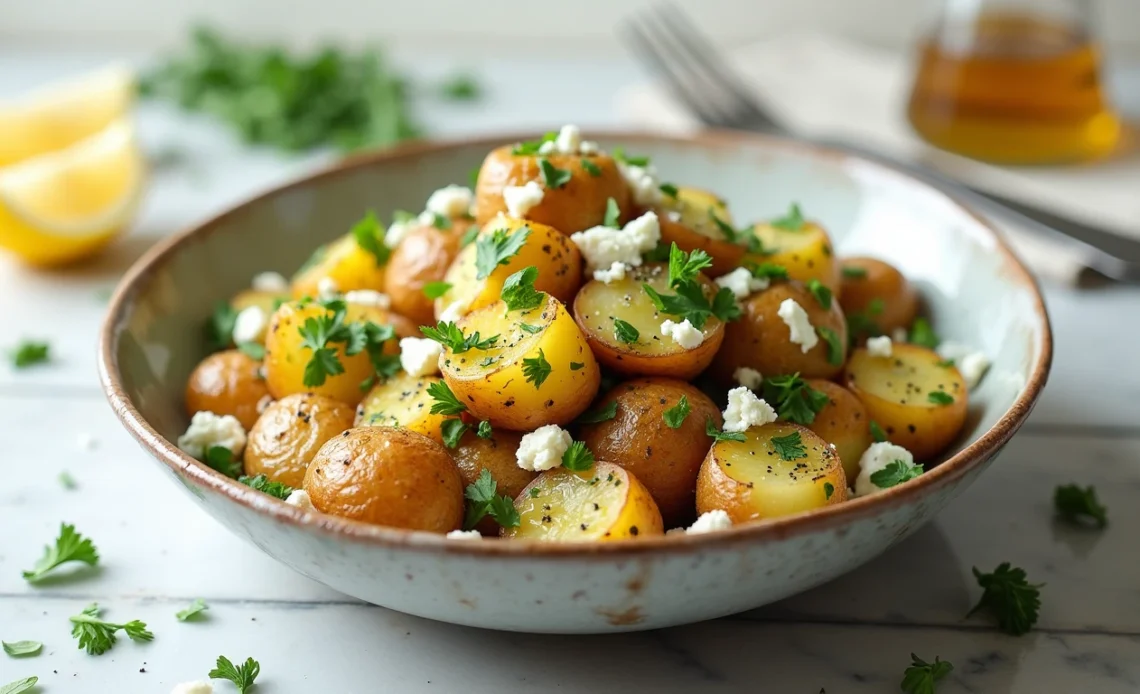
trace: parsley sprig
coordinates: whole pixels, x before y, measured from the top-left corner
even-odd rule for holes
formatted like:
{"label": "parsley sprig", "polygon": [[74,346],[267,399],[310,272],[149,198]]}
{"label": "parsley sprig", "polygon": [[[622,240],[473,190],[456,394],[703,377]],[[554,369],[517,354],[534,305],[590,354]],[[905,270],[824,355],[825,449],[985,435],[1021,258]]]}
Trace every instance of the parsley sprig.
{"label": "parsley sprig", "polygon": [[522,368],[526,382],[533,383],[535,388],[539,389],[548,376],[551,374],[553,369],[550,363],[546,360],[543,349],[540,348],[536,357],[522,359]]}
{"label": "parsley sprig", "polygon": [[512,257],[516,255],[525,243],[530,234],[530,228],[524,225],[511,233],[505,229],[498,229],[489,234],[478,236],[475,241],[476,247],[476,278],[480,280],[487,278],[499,265],[506,265]]}
{"label": "parsley sprig", "polygon": [[421,326],[421,331],[424,336],[439,343],[448,349],[454,354],[462,354],[472,349],[485,350],[492,348],[497,342],[500,336],[496,335],[484,339],[478,331],[469,336],[465,336],[462,331],[455,323],[440,321],[435,327],[427,326]]}
{"label": "parsley sprig", "polygon": [[772,437],[770,441],[776,453],[785,461],[793,461],[798,459],[807,457],[805,447],[803,444],[801,435],[798,431],[794,431],[784,436]]}
{"label": "parsley sprig", "polygon": [[572,179],[573,173],[568,169],[560,169],[556,167],[546,158],[539,158],[540,175],[546,188],[551,189],[557,189],[566,185]]}
{"label": "parsley sprig", "polygon": [[876,486],[882,489],[886,489],[918,477],[923,474],[924,469],[921,464],[907,463],[902,460],[894,460],[882,469],[870,474],[870,481]]}
{"label": "parsley sprig", "polygon": [[828,395],[809,386],[797,373],[789,375],[774,376],[764,380],[762,387],[765,400],[774,406],[780,418],[789,421],[806,426],[813,423],[817,414],[829,403]]}
{"label": "parsley sprig", "polygon": [[529,311],[542,305],[546,300],[546,293],[536,290],[535,283],[538,277],[538,269],[534,266],[529,266],[510,275],[504,283],[501,292],[501,298],[506,305],[508,311]]}
{"label": "parsley sprig", "polygon": [[466,487],[465,497],[468,501],[464,522],[464,530],[470,530],[486,516],[490,515],[501,527],[507,528],[520,526],[521,519],[510,496],[497,494],[497,483],[487,469],[483,469],[476,481]]}
{"label": "parsley sprig", "polygon": [[14,367],[20,369],[49,361],[50,346],[47,342],[43,342],[28,340],[23,340],[15,348],[9,352],[9,356]]}
{"label": "parsley sprig", "polygon": [[807,288],[823,309],[830,310],[832,301],[832,293],[830,289],[821,283],[818,279],[812,278],[807,283]]}
{"label": "parsley sprig", "polygon": [[733,244],[746,246],[751,253],[762,255],[771,255],[764,248],[762,240],[755,234],[752,228],[748,227],[738,229],[722,219],[716,213],[715,208],[709,207],[708,215],[728,242]]}
{"label": "parsley sprig", "polygon": [[789,211],[783,216],[775,219],[770,222],[771,226],[786,231],[799,231],[803,228],[805,221],[798,203],[793,202],[790,206]]}
{"label": "parsley sprig", "polygon": [[667,426],[672,429],[677,429],[681,427],[691,411],[691,407],[687,399],[687,395],[682,394],[676,405],[667,409],[663,413],[663,419]]}
{"label": "parsley sprig", "polygon": [[512,155],[517,156],[531,156],[539,153],[541,146],[547,142],[554,142],[557,138],[557,132],[547,132],[539,140],[521,142],[515,145],[512,149]]}
{"label": "parsley sprig", "polygon": [[573,441],[564,453],[562,457],[562,467],[572,471],[583,471],[588,470],[594,466],[595,461],[595,457],[582,441]]}
{"label": "parsley sprig", "polygon": [[1082,488],[1075,484],[1056,486],[1054,494],[1054,504],[1057,514],[1065,520],[1075,525],[1081,525],[1089,521],[1098,528],[1104,528],[1107,524],[1107,508],[1099,502],[1095,488],[1090,486]]}
{"label": "parsley sprig", "polygon": [[983,594],[976,606],[966,615],[968,617],[983,609],[989,612],[996,620],[1001,630],[1012,635],[1026,634],[1037,621],[1040,607],[1040,589],[1044,584],[1029,584],[1025,571],[1020,568],[1012,568],[1009,562],[1003,562],[992,573],[983,573],[973,566],[973,573],[978,583],[983,589]]}
{"label": "parsley sprig", "polygon": [[256,679],[260,673],[260,666],[259,662],[250,657],[240,666],[235,666],[226,656],[219,656],[216,662],[216,667],[207,674],[212,679],[225,679],[231,681],[237,687],[240,694],[247,694],[253,687]]}
{"label": "parsley sprig", "polygon": [[385,229],[373,210],[369,210],[364,217],[352,227],[351,233],[358,247],[372,256],[378,267],[386,267],[391,255],[391,249],[384,243]]}
{"label": "parsley sprig", "polygon": [[917,317],[909,330],[908,342],[930,349],[936,349],[940,343],[940,340],[930,324],[925,318]]}
{"label": "parsley sprig", "polygon": [[211,316],[207,321],[204,330],[204,334],[208,349],[215,351],[226,349],[232,344],[232,334],[237,321],[238,310],[227,302],[223,301],[217,303]]}
{"label": "parsley sprig", "polygon": [[455,396],[446,382],[441,379],[430,384],[427,388],[428,394],[432,396],[434,402],[430,409],[430,414],[459,415],[467,410],[466,406]]}
{"label": "parsley sprig", "polygon": [[937,682],[947,676],[953,669],[953,665],[946,661],[942,661],[937,655],[933,663],[927,663],[916,655],[911,653],[912,664],[904,672],[904,676],[900,685],[902,691],[908,694],[934,694]]}
{"label": "parsley sprig", "polygon": [[312,355],[304,370],[303,383],[306,387],[322,386],[328,378],[345,372],[337,352],[336,345],[342,345],[345,356],[352,356],[367,351],[376,370],[388,375],[390,362],[383,353],[383,343],[395,338],[395,332],[391,325],[380,325],[370,322],[346,320],[347,305],[341,300],[326,300],[318,303],[328,312],[322,315],[308,317],[298,330],[302,337],[302,345],[311,351]]}
{"label": "parsley sprig", "polygon": [[727,432],[719,430],[710,416],[706,421],[706,434],[716,442],[727,441],[742,442],[746,441],[745,435],[740,432]]}
{"label": "parsley sprig", "polygon": [[685,253],[674,242],[670,248],[669,265],[669,285],[677,294],[660,294],[646,282],[641,286],[659,312],[688,320],[697,330],[702,329],[711,315],[725,322],[736,320],[742,313],[735,300],[735,296],[729,288],[721,287],[710,303],[705,294],[704,287],[698,278],[700,270],[711,265],[711,257],[702,250],[695,250],[691,253]]}
{"label": "parsley sprig", "polygon": [[93,566],[97,565],[99,558],[98,552],[92,541],[76,531],[74,525],[63,523],[60,528],[60,532],[53,545],[45,546],[44,554],[36,563],[33,568],[22,573],[24,579],[30,583],[34,583],[42,579],[50,572],[61,565],[68,562],[77,561]]}
{"label": "parsley sprig", "polygon": [[209,467],[231,478],[238,478],[241,474],[243,469],[242,462],[234,457],[232,450],[224,446],[211,446],[205,450],[203,462]]}
{"label": "parsley sprig", "polygon": [[237,478],[240,483],[267,494],[281,500],[287,499],[294,490],[292,487],[278,481],[269,480],[267,476],[263,474],[259,474],[255,476],[250,476],[242,475]]}
{"label": "parsley sprig", "polygon": [[196,599],[186,608],[177,612],[175,616],[178,621],[183,622],[194,620],[203,615],[209,608],[202,598]]}
{"label": "parsley sprig", "polygon": [[79,614],[68,618],[72,624],[72,636],[78,639],[78,646],[91,655],[100,655],[111,649],[117,641],[116,632],[123,631],[131,640],[143,642],[153,640],[154,636],[147,628],[147,624],[137,619],[123,624],[108,622],[100,618],[101,610],[97,603],[92,603]]}
{"label": "parsley sprig", "polygon": [[636,327],[624,320],[613,318],[614,328],[614,334],[616,339],[620,342],[627,344],[634,344],[638,342],[640,334]]}

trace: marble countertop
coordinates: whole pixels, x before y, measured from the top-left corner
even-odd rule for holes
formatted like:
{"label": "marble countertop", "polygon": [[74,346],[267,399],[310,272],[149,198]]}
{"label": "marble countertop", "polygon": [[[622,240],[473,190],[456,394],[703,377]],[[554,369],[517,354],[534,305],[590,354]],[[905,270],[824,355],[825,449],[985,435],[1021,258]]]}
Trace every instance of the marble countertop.
{"label": "marble countertop", "polygon": [[[241,149],[216,126],[149,107],[139,115],[145,141],[155,151],[178,139],[188,159],[176,169],[158,171],[137,225],[129,236],[90,266],[63,273],[34,273],[0,258],[0,309],[6,328],[0,347],[26,336],[50,340],[55,358],[51,366],[15,372],[0,364],[0,434],[5,480],[0,493],[0,640],[42,640],[42,655],[19,660],[0,655],[0,683],[35,674],[44,694],[78,692],[165,693],[177,682],[204,678],[219,654],[261,661],[260,694],[501,691],[863,693],[896,691],[910,653],[952,661],[956,668],[938,693],[1108,694],[1140,691],[1140,563],[1133,534],[1140,526],[1140,507],[1132,502],[1140,488],[1140,370],[1133,317],[1140,314],[1140,289],[1114,286],[1092,290],[1045,287],[1056,334],[1056,357],[1051,381],[1032,417],[994,466],[930,525],[883,556],[832,583],[767,608],[712,622],[645,633],[598,637],[543,636],[479,631],[406,616],[342,596],[283,567],[226,532],[165,478],[119,426],[97,388],[94,340],[110,286],[153,240],[315,164]],[[548,127],[565,120],[588,126],[620,126],[612,110],[613,93],[638,75],[626,62],[487,61],[474,67],[487,75],[488,99],[474,106],[427,104],[424,115],[437,133]],[[1022,566],[1034,582],[1044,582],[1040,622],[1028,636],[1013,638],[964,616],[979,595],[970,567],[990,569],[1004,560]],[[100,547],[101,566],[79,579],[30,587],[20,576],[54,536],[61,521],[73,522]],[[157,636],[150,644],[122,643],[96,658],[76,649],[67,618],[95,600],[115,619],[144,619]],[[0,97],[43,79],[91,66],[101,56],[0,52]],[[1076,530],[1052,519],[1052,488],[1071,481],[1095,485],[1109,509],[1110,526],[1102,532]],[[210,603],[207,620],[179,624],[173,615],[196,597]],[[68,491],[57,480],[66,470],[78,487]],[[574,78],[574,91],[558,87]]]}

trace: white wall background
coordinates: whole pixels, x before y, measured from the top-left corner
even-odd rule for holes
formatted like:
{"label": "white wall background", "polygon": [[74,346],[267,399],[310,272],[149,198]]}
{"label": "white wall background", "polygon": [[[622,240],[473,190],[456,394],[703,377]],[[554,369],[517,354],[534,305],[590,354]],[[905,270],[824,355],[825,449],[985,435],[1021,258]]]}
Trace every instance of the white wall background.
{"label": "white wall background", "polygon": [[[144,49],[169,46],[181,40],[190,21],[204,19],[252,38],[284,39],[304,46],[326,37],[348,42],[378,39],[403,45],[430,42],[434,52],[480,48],[499,55],[517,45],[521,50],[588,42],[602,50],[618,49],[613,29],[619,19],[648,4],[645,0],[0,0],[0,45],[34,45],[39,47],[111,45]],[[737,43],[756,37],[801,30],[832,31],[877,44],[897,46],[911,42],[937,0],[678,0],[678,4],[698,18],[700,25],[722,40]],[[1099,25],[1111,46],[1140,50],[1140,0],[1101,0],[1098,5]],[[1057,0],[1020,0],[1044,3]]]}

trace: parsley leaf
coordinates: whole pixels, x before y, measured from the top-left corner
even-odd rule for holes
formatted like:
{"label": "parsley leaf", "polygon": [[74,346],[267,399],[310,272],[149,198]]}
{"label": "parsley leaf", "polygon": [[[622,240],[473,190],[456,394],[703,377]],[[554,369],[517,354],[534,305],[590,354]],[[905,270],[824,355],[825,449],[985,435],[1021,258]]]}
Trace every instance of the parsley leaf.
{"label": "parsley leaf", "polygon": [[595,461],[594,455],[590,452],[582,441],[573,441],[564,453],[562,457],[562,467],[572,471],[582,471],[590,469],[594,465]]}
{"label": "parsley leaf", "polygon": [[497,484],[488,469],[483,469],[477,479],[465,488],[465,498],[470,502],[467,506],[465,514],[464,525],[464,530],[470,530],[488,514],[502,527],[516,527],[521,523],[521,519],[514,506],[513,501],[509,496],[497,494]]}
{"label": "parsley leaf", "polygon": [[824,484],[825,500],[829,500],[834,493],[835,489],[834,485],[829,482],[825,482]]}
{"label": "parsley leaf", "polygon": [[765,379],[762,386],[765,400],[773,406],[781,419],[806,426],[813,423],[817,414],[829,403],[829,397],[824,393],[811,388],[796,372],[790,375],[773,376]]}
{"label": "parsley leaf", "polygon": [[14,681],[6,685],[0,686],[0,694],[23,694],[31,691],[39,681],[37,676],[29,677]]}
{"label": "parsley leaf", "polygon": [[456,448],[463,434],[471,427],[460,419],[446,419],[441,424],[441,434],[444,445],[450,449]]}
{"label": "parsley leaf", "polygon": [[214,669],[209,672],[208,677],[212,679],[226,679],[235,684],[240,694],[246,694],[254,685],[256,679],[260,673],[260,666],[259,662],[250,657],[238,668],[225,656],[219,656]]}
{"label": "parsley leaf", "polygon": [[682,394],[677,404],[663,412],[663,418],[667,426],[673,429],[680,428],[691,411],[691,408],[686,395]]}
{"label": "parsley leaf", "polygon": [[805,221],[798,203],[792,203],[787,214],[770,222],[771,226],[786,231],[799,231],[803,228]]}
{"label": "parsley leaf", "polygon": [[485,439],[490,439],[493,435],[492,424],[487,420],[483,420],[479,422],[476,434],[479,437]]}
{"label": "parsley leaf", "polygon": [[518,326],[520,329],[529,334],[536,334],[542,332],[543,328],[541,326],[533,325],[525,323],[519,323]]}
{"label": "parsley leaf", "polygon": [[529,156],[537,154],[542,145],[548,142],[554,142],[557,138],[557,133],[553,132],[546,133],[538,140],[519,143],[512,148],[512,155],[519,156]]}
{"label": "parsley leaf", "polygon": [[943,406],[953,404],[955,400],[951,395],[942,391],[933,391],[928,394],[928,401],[934,404],[943,405]]}
{"label": "parsley leaf", "polygon": [[463,235],[460,240],[459,245],[461,249],[469,245],[478,237],[480,230],[479,226],[471,225]]}
{"label": "parsley leaf", "polygon": [[[321,304],[331,312],[320,316],[309,316],[298,330],[302,337],[302,346],[309,349],[312,355],[304,370],[303,383],[306,387],[316,387],[324,384],[328,377],[344,373],[344,367],[338,357],[335,349],[328,346],[330,343],[347,341],[352,335],[345,326],[346,307],[342,301],[331,301]],[[347,349],[346,353],[351,354]]]}
{"label": "parsley leaf", "polygon": [[864,279],[867,275],[867,270],[861,267],[850,265],[844,265],[841,270],[843,277],[850,279]]}
{"label": "parsley leaf", "polygon": [[30,583],[34,583],[40,580],[47,574],[62,564],[73,561],[78,561],[93,566],[97,565],[99,558],[97,551],[91,540],[76,532],[74,525],[66,524],[61,524],[59,535],[56,539],[54,545],[49,545],[45,547],[44,555],[38,560],[32,569],[23,572],[23,578]]}
{"label": "parsley leaf", "polygon": [[615,418],[618,405],[617,401],[615,400],[610,402],[606,405],[583,413],[576,420],[576,424],[593,424],[611,420]]}
{"label": "parsley leaf", "polygon": [[724,432],[718,430],[712,418],[706,419],[706,435],[714,439],[715,442],[728,441],[742,442],[746,441],[745,435],[740,432]]}
{"label": "parsley leaf", "polygon": [[480,86],[476,79],[470,75],[464,74],[456,74],[448,78],[439,85],[439,94],[447,99],[455,101],[467,101],[479,99],[481,91]]}
{"label": "parsley leaf", "polygon": [[922,475],[924,470],[922,464],[907,463],[902,460],[894,460],[882,469],[870,474],[870,481],[876,486],[882,489],[886,489],[918,477]]}
{"label": "parsley leaf", "polygon": [[1027,633],[1037,620],[1040,607],[1040,589],[1044,584],[1029,584],[1024,570],[1020,568],[1012,568],[1009,562],[1003,562],[991,573],[982,573],[974,566],[972,570],[978,583],[983,589],[983,594],[976,606],[967,613],[967,618],[982,609],[989,611],[996,619],[1001,630],[1012,635],[1021,635]]}
{"label": "parsley leaf", "polygon": [[807,457],[800,433],[797,430],[784,436],[773,437],[769,440],[777,454],[785,461],[792,461],[801,458]]}
{"label": "parsley leaf", "polygon": [[421,326],[420,330],[424,336],[439,343],[448,349],[454,354],[461,354],[473,349],[486,350],[492,347],[497,343],[500,336],[496,335],[482,340],[480,332],[476,332],[469,336],[465,336],[455,323],[440,321],[435,327],[427,326]]}
{"label": "parsley leaf", "polygon": [[20,369],[48,361],[50,347],[48,343],[25,340],[19,343],[15,349],[10,352],[10,356],[12,363],[15,368]]}
{"label": "parsley leaf", "polygon": [[295,489],[281,482],[273,480],[269,480],[265,474],[259,474],[255,476],[242,475],[237,478],[238,482],[258,491],[262,492],[280,500],[286,500]]}
{"label": "parsley leaf", "polygon": [[204,331],[208,349],[215,351],[228,348],[232,343],[232,335],[239,311],[227,302],[216,303],[213,314],[207,322]]}
{"label": "parsley leaf", "polygon": [[955,367],[955,359],[944,359],[936,362],[936,366],[946,368]]}
{"label": "parsley leaf", "polygon": [[582,362],[575,362],[571,361],[569,366],[571,371],[576,371],[584,368],[585,364]]}
{"label": "parsley leaf", "polygon": [[525,381],[533,383],[538,390],[552,371],[552,367],[545,357],[543,349],[540,348],[537,357],[522,359],[522,365]]}
{"label": "parsley leaf", "polygon": [[935,349],[939,345],[940,340],[929,323],[925,318],[919,317],[913,322],[908,338],[908,342],[930,349]]}
{"label": "parsley leaf", "polygon": [[764,262],[765,263],[746,263],[745,265],[749,270],[754,278],[761,279],[788,280],[788,272],[785,266],[777,264]]}
{"label": "parsley leaf", "polygon": [[910,694],[934,694],[937,681],[941,680],[953,670],[953,665],[936,657],[934,663],[927,663],[911,652],[912,665],[905,669],[903,679],[900,686],[903,692]]}
{"label": "parsley leaf", "polygon": [[516,230],[513,234],[504,229],[497,229],[492,234],[480,236],[476,239],[476,278],[480,280],[487,278],[499,265],[506,265],[520,250],[529,236],[531,229],[525,225]]}
{"label": "parsley leaf", "polygon": [[175,616],[178,621],[183,622],[190,621],[203,614],[203,612],[209,609],[208,605],[201,598],[196,599],[186,608],[177,612]]}
{"label": "parsley leaf", "polygon": [[696,329],[703,329],[708,317],[714,315],[719,319],[726,322],[739,318],[740,310],[731,291],[727,288],[721,288],[711,304],[705,295],[701,284],[694,281],[682,282],[676,289],[676,295],[660,294],[648,284],[642,284],[643,289],[659,312],[679,316],[683,320],[687,319]]}
{"label": "parsley leaf", "polygon": [[659,185],[659,190],[664,194],[674,199],[678,199],[678,189],[675,185],[668,183],[663,183]]}
{"label": "parsley leaf", "polygon": [[364,217],[352,227],[351,233],[358,247],[373,256],[378,267],[387,265],[392,251],[384,242],[385,229],[376,216],[374,210],[369,210]]}
{"label": "parsley leaf", "polygon": [[445,381],[439,380],[428,385],[427,392],[435,401],[430,409],[430,414],[459,415],[467,410],[465,405],[459,401]]}
{"label": "parsley leaf", "polygon": [[843,363],[844,359],[844,345],[840,340],[838,334],[833,330],[823,326],[819,326],[816,331],[822,339],[823,338],[826,344],[828,362],[833,365],[839,365]]}
{"label": "parsley leaf", "polygon": [[1089,520],[1098,528],[1104,528],[1107,524],[1107,508],[1099,502],[1094,486],[1090,486],[1083,489],[1075,484],[1056,486],[1054,494],[1054,506],[1059,516],[1071,523],[1078,525],[1082,524],[1083,520]]}
{"label": "parsley leaf", "polygon": [[266,353],[264,345],[256,342],[244,342],[237,345],[238,350],[255,361],[260,361],[264,359]]}
{"label": "parsley leaf", "polygon": [[887,435],[879,424],[872,419],[869,424],[869,429],[874,442],[884,442],[888,440]]}
{"label": "parsley leaf", "polygon": [[538,160],[541,177],[546,188],[551,189],[557,189],[566,185],[572,178],[572,172],[568,169],[560,169],[551,164],[549,160],[544,157]]}
{"label": "parsley leaf", "polygon": [[488,514],[502,527],[507,528],[516,527],[521,524],[521,518],[516,509],[512,498],[506,495],[500,495],[491,501],[488,510]]}
{"label": "parsley leaf", "polygon": [[618,147],[613,150],[613,157],[615,160],[631,166],[644,167],[650,164],[650,157],[646,156],[635,156],[627,155],[622,147]]}
{"label": "parsley leaf", "polygon": [[823,309],[830,310],[832,301],[832,293],[830,289],[824,285],[817,279],[813,278],[808,281],[807,288]]}
{"label": "parsley leaf", "polygon": [[154,637],[143,621],[135,620],[122,624],[112,623],[100,619],[100,609],[97,603],[92,603],[79,614],[68,618],[73,625],[72,636],[78,639],[78,646],[91,655],[100,655],[111,649],[117,641],[116,632],[123,630],[132,641],[151,641]]}
{"label": "parsley leaf", "polygon": [[723,220],[715,214],[715,209],[710,207],[708,211],[708,215],[729,243],[738,244],[742,236],[748,233],[748,229],[744,229],[738,230],[730,224]]}
{"label": "parsley leaf", "polygon": [[583,158],[579,161],[581,166],[591,177],[598,177],[602,175],[601,169],[587,158]]}
{"label": "parsley leaf", "polygon": [[628,344],[635,344],[639,339],[640,334],[636,327],[623,320],[617,318],[613,319],[616,339],[621,342]]}
{"label": "parsley leaf", "polygon": [[546,301],[546,293],[535,290],[535,282],[538,277],[538,269],[534,266],[529,266],[512,274],[505,280],[501,292],[501,298],[506,305],[508,311],[528,311],[538,307]]}
{"label": "parsley leaf", "polygon": [[20,657],[33,656],[38,654],[42,651],[43,645],[41,642],[28,640],[13,642],[0,642],[5,653],[12,657]]}
{"label": "parsley leaf", "polygon": [[712,258],[704,250],[696,249],[690,253],[683,252],[675,242],[671,246],[668,264],[669,286],[674,288],[684,283],[697,280],[700,271],[712,265]]}
{"label": "parsley leaf", "polygon": [[603,223],[604,226],[617,229],[621,228],[620,221],[620,209],[615,199],[610,196],[607,200]]}
{"label": "parsley leaf", "polygon": [[440,281],[434,281],[423,284],[422,291],[425,296],[430,299],[438,299],[448,292],[452,287],[451,283]]}
{"label": "parsley leaf", "polygon": [[480,170],[481,167],[477,166],[469,170],[468,175],[469,188],[474,191],[477,187]]}
{"label": "parsley leaf", "polygon": [[217,471],[230,478],[237,478],[242,472],[242,465],[241,461],[235,460],[233,453],[229,448],[222,446],[211,446],[206,449],[203,462],[209,467]]}

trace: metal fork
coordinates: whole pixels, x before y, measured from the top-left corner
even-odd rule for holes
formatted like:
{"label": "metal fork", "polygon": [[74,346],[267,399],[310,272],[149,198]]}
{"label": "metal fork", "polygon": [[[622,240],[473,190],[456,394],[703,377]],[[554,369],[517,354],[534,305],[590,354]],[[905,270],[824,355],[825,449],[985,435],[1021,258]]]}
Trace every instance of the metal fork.
{"label": "metal fork", "polygon": [[895,158],[845,142],[796,136],[768,113],[712,44],[677,7],[669,2],[630,17],[622,23],[621,31],[639,58],[660,75],[671,94],[706,126],[783,135],[848,152],[901,170],[938,188],[981,212],[1010,221],[1021,227],[1069,246],[1080,252],[1088,266],[1109,277],[1121,281],[1140,282],[1140,242],[995,193],[971,187],[929,168]]}

